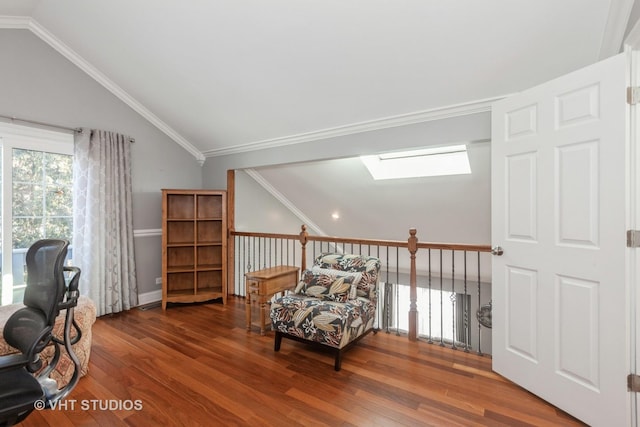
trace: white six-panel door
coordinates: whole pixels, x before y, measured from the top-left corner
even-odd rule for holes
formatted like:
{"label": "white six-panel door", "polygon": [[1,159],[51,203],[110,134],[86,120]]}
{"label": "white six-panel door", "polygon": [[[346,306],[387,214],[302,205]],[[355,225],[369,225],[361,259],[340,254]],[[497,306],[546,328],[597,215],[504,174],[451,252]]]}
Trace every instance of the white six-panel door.
{"label": "white six-panel door", "polygon": [[622,54],[495,103],[492,113],[492,243],[504,248],[504,255],[493,257],[493,367],[495,371],[592,426],[624,426],[630,423],[630,396],[626,386],[626,376],[630,372],[629,307],[626,279],[626,224],[628,189],[626,163],[628,107],[626,103],[627,60]]}

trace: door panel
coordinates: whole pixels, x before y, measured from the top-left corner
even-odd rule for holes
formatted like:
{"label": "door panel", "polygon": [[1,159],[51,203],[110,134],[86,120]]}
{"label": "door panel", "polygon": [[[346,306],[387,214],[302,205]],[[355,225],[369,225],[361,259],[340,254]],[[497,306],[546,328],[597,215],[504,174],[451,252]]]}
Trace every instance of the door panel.
{"label": "door panel", "polygon": [[507,267],[507,279],[506,283],[507,301],[507,319],[508,337],[507,346],[508,350],[532,362],[537,362],[538,355],[537,348],[537,304],[537,271],[514,267]]}
{"label": "door panel", "polygon": [[599,329],[598,315],[600,310],[598,297],[599,283],[591,281],[558,275],[556,287],[557,291],[556,299],[558,320],[556,334],[557,339],[556,362],[558,373],[575,382],[594,391],[599,390]]}
{"label": "door panel", "polygon": [[536,152],[522,153],[507,157],[507,174],[506,181],[508,186],[506,203],[507,207],[507,222],[508,230],[507,234],[510,239],[528,240],[534,242],[537,240],[537,208],[536,175],[537,171],[536,164]]}
{"label": "door panel", "polygon": [[557,186],[555,190],[557,197],[558,214],[556,220],[557,244],[574,245],[598,248],[599,224],[599,144],[597,140],[561,146],[556,148]]}

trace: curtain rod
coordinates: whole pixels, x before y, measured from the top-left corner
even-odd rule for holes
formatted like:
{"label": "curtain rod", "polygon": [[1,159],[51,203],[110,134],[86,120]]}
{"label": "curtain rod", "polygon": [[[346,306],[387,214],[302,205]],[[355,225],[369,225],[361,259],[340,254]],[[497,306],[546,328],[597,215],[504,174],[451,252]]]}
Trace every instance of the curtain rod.
{"label": "curtain rod", "polygon": [[[0,118],[11,120],[12,122],[16,121],[50,127],[68,131],[82,133],[82,128],[73,128],[54,124],[43,122],[26,119],[19,118],[12,116],[0,115]],[[129,142],[134,143],[136,139],[129,137]]]}
{"label": "curtain rod", "polygon": [[34,124],[44,126],[65,130],[72,132],[81,132],[81,128],[74,128],[63,126],[37,121],[25,119],[18,118],[14,116],[10,116],[0,115],[0,118],[8,119],[8,120],[21,122]]}

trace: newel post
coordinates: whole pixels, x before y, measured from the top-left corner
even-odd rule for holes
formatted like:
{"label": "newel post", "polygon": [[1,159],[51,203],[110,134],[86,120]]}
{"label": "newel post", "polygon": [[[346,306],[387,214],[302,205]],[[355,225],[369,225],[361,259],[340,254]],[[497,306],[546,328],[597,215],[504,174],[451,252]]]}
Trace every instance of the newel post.
{"label": "newel post", "polygon": [[416,256],[418,240],[416,236],[416,229],[414,228],[409,229],[410,235],[408,242],[408,249],[410,253],[410,302],[408,332],[408,337],[410,341],[416,341],[417,339],[418,320],[417,299],[417,286],[416,263]]}
{"label": "newel post", "polygon": [[306,230],[306,225],[303,224],[301,227],[301,231],[299,234],[299,238],[301,245],[301,272],[305,270],[306,268],[306,246],[308,239],[308,233]]}

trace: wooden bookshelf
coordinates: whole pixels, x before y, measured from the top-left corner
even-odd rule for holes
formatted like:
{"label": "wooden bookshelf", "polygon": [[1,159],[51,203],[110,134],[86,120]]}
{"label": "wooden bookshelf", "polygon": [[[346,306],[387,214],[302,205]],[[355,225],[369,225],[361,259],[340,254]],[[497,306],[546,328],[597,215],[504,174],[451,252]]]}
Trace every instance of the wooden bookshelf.
{"label": "wooden bookshelf", "polygon": [[189,303],[220,299],[226,304],[227,289],[226,260],[226,192],[221,190],[180,190],[162,189],[162,307],[165,311],[168,303]]}

